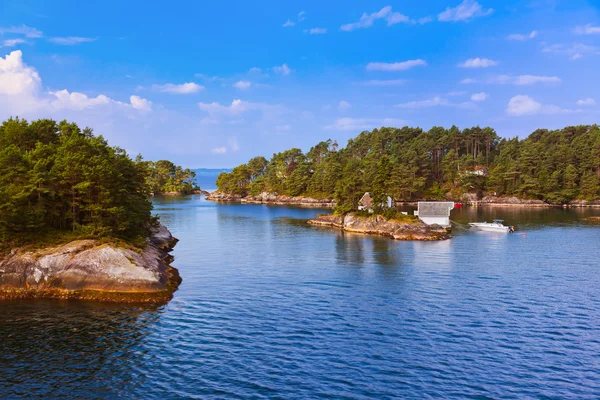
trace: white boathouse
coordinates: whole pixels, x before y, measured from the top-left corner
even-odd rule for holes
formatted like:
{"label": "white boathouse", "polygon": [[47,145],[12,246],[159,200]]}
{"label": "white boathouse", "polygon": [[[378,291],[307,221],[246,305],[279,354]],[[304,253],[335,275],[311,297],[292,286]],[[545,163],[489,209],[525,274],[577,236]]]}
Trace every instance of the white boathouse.
{"label": "white boathouse", "polygon": [[421,220],[428,225],[433,225],[435,224],[446,228],[451,226],[450,221],[450,212],[455,206],[455,202],[444,202],[426,201],[424,202],[418,202],[418,210],[414,213]]}

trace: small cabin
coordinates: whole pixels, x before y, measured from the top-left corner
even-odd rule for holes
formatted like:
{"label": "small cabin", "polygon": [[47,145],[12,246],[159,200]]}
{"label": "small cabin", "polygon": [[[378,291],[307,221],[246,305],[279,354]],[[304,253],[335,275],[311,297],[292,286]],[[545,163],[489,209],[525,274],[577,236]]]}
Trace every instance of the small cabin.
{"label": "small cabin", "polygon": [[472,175],[480,176],[484,176],[484,177],[488,176],[488,169],[484,166],[475,166],[473,169],[473,170],[467,172],[467,174]]}
{"label": "small cabin", "polygon": [[[358,210],[365,211],[372,213],[374,210],[373,200],[371,196],[370,192],[366,192],[361,198],[358,203]],[[392,208],[393,204],[393,199],[389,196],[387,196],[386,202],[381,204],[380,203],[380,207],[385,208]]]}
{"label": "small cabin", "polygon": [[450,212],[455,206],[455,202],[424,201],[426,202],[418,202],[418,210],[414,213],[421,220],[428,225],[438,225],[446,228],[451,226],[450,221]]}

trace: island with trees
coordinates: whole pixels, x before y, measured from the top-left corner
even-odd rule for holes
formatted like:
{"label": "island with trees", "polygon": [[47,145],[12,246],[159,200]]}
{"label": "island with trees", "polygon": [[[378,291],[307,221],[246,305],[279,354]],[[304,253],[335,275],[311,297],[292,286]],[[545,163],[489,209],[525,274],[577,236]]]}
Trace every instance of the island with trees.
{"label": "island with trees", "polygon": [[409,202],[421,200],[452,200],[462,202],[488,202],[557,205],[600,205],[600,127],[594,126],[572,126],[557,130],[538,129],[522,140],[500,138],[493,128],[474,127],[465,129],[434,127],[427,131],[417,128],[384,128],[363,132],[348,142],[345,148],[340,148],[336,142],[329,140],[318,143],[305,154],[298,147],[275,154],[271,158],[257,157],[227,173],[222,173],[217,180],[218,191],[209,197],[215,200],[268,199],[276,201],[278,196],[321,199],[325,203],[335,203],[336,213],[343,214],[356,210],[360,199],[365,192],[371,192],[375,203],[381,203],[389,195],[397,202]]}
{"label": "island with trees", "polygon": [[[402,240],[434,240],[447,238],[442,229],[426,226],[418,220],[382,206],[390,196],[393,204],[423,200],[449,200],[472,204],[491,204],[541,206],[600,206],[600,127],[594,126],[573,126],[557,130],[538,129],[523,140],[500,138],[493,128],[474,127],[465,129],[434,127],[427,131],[417,128],[383,128],[363,132],[348,142],[345,148],[330,140],[320,142],[305,153],[296,147],[273,155],[269,161],[263,157],[256,157],[226,173],[222,173],[217,180],[218,191],[209,195],[208,200],[323,206],[334,207],[334,215],[323,214],[308,222],[314,225],[335,227],[348,231],[383,235]],[[368,192],[374,204],[373,214],[358,212],[359,200]]]}
{"label": "island with trees", "polygon": [[176,242],[168,230],[151,215],[152,205],[149,199],[153,183],[165,186],[181,184],[186,189],[192,187],[189,173],[175,167],[177,181],[155,180],[155,176],[162,176],[162,166],[137,159],[133,161],[123,149],[109,146],[103,136],[95,136],[90,128],[81,129],[74,123],[41,119],[30,123],[23,119],[11,118],[0,125],[0,298],[46,297],[141,302],[160,302],[169,300],[181,281],[178,271],[170,265],[172,257],[168,254]]}

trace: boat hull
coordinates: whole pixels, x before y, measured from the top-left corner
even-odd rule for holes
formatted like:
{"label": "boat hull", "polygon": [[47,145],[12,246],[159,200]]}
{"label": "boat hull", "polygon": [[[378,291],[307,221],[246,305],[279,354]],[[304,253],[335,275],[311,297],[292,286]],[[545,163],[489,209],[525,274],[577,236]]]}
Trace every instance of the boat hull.
{"label": "boat hull", "polygon": [[506,226],[493,224],[477,223],[470,223],[469,225],[473,228],[483,231],[491,232],[506,233],[510,233],[510,227]]}

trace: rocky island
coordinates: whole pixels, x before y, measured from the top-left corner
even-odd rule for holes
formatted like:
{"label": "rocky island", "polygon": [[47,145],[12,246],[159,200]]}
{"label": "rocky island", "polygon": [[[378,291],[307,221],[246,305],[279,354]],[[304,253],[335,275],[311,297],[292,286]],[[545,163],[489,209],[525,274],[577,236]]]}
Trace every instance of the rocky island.
{"label": "rocky island", "polygon": [[250,204],[266,204],[318,208],[331,208],[335,207],[335,200],[326,198],[320,199],[307,196],[298,196],[280,195],[275,192],[263,192],[256,196],[248,195],[244,196],[226,193],[221,191],[215,191],[206,196],[206,199],[210,201],[223,202],[236,202]]}
{"label": "rocky island", "polygon": [[14,249],[0,258],[0,299],[35,298],[47,298],[92,300],[118,302],[143,302],[160,303],[169,301],[181,282],[178,270],[170,266],[172,259],[169,253],[177,241],[165,227],[161,225],[154,229],[144,248],[138,249],[115,242],[104,243],[99,240],[77,240],[58,246],[33,250],[27,246]]}
{"label": "rocky island", "polygon": [[109,146],[104,138],[94,135],[91,128],[80,129],[76,124],[45,119],[30,122],[17,118],[12,118],[0,124],[0,299],[43,298],[77,299],[124,302],[164,302],[170,299],[181,281],[178,271],[169,265],[173,259],[169,254],[177,240],[152,214],[151,192],[156,191],[186,191],[199,190],[194,184],[192,172],[165,160],[155,163],[145,161],[139,156],[133,161],[122,148]]}
{"label": "rocky island", "polygon": [[427,225],[418,219],[413,217],[407,216],[401,220],[392,218],[389,219],[382,215],[361,215],[358,213],[349,213],[344,215],[328,214],[319,214],[316,219],[310,220],[307,222],[312,225],[337,228],[349,232],[386,236],[398,240],[432,241],[449,239],[450,235],[447,230],[441,227],[431,226]]}

